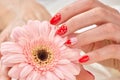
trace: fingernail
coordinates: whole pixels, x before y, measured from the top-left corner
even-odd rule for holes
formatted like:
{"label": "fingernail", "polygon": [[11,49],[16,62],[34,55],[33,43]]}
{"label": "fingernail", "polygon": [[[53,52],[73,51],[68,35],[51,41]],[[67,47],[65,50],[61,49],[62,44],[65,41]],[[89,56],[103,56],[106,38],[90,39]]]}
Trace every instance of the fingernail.
{"label": "fingernail", "polygon": [[65,25],[63,25],[60,27],[59,28],[56,32],[56,34],[60,35],[64,35],[67,31],[67,26]]}
{"label": "fingernail", "polygon": [[91,72],[86,70],[88,73],[89,74],[93,77],[94,80],[95,78],[95,77]]}
{"label": "fingernail", "polygon": [[50,20],[50,23],[54,25],[58,23],[61,19],[61,15],[62,14],[58,13]]}
{"label": "fingernail", "polygon": [[84,56],[79,59],[80,64],[81,63],[83,63],[88,61],[89,60],[89,56],[87,55]]}
{"label": "fingernail", "polygon": [[76,37],[73,37],[71,38],[64,43],[68,45],[73,45],[77,43],[77,41],[78,41]]}

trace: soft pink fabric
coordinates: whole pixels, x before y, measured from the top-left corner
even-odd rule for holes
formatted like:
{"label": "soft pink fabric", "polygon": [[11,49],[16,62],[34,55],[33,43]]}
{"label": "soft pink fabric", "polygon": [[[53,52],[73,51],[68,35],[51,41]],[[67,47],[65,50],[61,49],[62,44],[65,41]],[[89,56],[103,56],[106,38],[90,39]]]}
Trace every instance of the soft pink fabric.
{"label": "soft pink fabric", "polygon": [[[1,46],[1,52],[3,56],[2,59],[1,58],[3,64],[9,67],[12,67],[8,73],[11,78],[22,80],[76,80],[75,76],[79,74],[80,70],[80,68],[77,60],[80,56],[78,51],[76,49],[72,49],[64,45],[65,41],[66,43],[67,38],[63,38],[58,35],[54,34],[56,33],[56,29],[55,26],[51,25],[47,22],[46,21],[42,22],[38,21],[29,21],[27,24],[22,27],[17,27],[12,31],[11,36],[12,41],[2,43]],[[39,64],[35,62],[32,56],[33,56],[31,51],[37,47],[41,47],[39,46],[45,46],[45,48],[49,48],[52,52],[53,57],[51,62],[45,66],[44,65],[40,66]]]}

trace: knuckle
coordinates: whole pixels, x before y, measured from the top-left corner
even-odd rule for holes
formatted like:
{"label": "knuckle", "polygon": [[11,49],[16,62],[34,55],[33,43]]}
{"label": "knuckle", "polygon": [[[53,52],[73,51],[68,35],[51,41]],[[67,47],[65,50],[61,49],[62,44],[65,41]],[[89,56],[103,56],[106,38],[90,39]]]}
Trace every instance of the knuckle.
{"label": "knuckle", "polygon": [[85,7],[92,8],[93,8],[96,3],[97,0],[87,0],[81,1],[83,0],[77,0],[79,4],[79,1],[81,4],[81,2],[85,5],[87,6]]}
{"label": "knuckle", "polygon": [[95,50],[94,52],[94,56],[98,58],[95,59],[99,60],[103,58],[102,57],[101,54],[99,50]]}
{"label": "knuckle", "polygon": [[87,1],[87,5],[91,6],[95,4],[96,2],[96,0],[85,0]]}
{"label": "knuckle", "polygon": [[111,8],[113,12],[119,14],[119,10],[115,9],[116,8]]}
{"label": "knuckle", "polygon": [[105,35],[106,33],[108,37],[106,38],[114,41],[116,41],[118,44],[120,41],[119,35],[120,33],[120,27],[114,24],[110,23],[109,23],[105,25],[104,26],[103,31]]}
{"label": "knuckle", "polygon": [[105,25],[105,29],[104,29],[106,33],[108,33],[112,34],[117,32],[118,30],[118,26],[115,25],[111,23],[109,23]]}
{"label": "knuckle", "polygon": [[96,7],[98,8],[95,8],[95,11],[96,15],[103,18],[107,13],[107,12],[104,8],[100,7]]}
{"label": "knuckle", "polygon": [[117,45],[110,45],[110,48],[113,53],[114,53],[120,49]]}
{"label": "knuckle", "polygon": [[117,54],[119,54],[120,49],[120,45],[113,45],[115,44],[109,46],[110,51],[111,49],[111,54],[114,54],[112,55],[113,57],[113,58],[117,56]]}

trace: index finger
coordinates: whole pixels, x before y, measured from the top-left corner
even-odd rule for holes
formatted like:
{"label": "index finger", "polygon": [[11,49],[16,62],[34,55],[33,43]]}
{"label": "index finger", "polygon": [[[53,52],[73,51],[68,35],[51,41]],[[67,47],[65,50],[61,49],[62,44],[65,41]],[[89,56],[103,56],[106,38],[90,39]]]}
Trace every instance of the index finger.
{"label": "index finger", "polygon": [[112,11],[119,12],[115,10],[108,6],[103,4],[97,0],[78,0],[72,3],[67,6],[66,6],[60,10],[58,12],[50,21],[50,23],[54,25],[58,25],[65,22],[66,21],[72,17],[76,15],[84,12],[96,7],[101,7]]}

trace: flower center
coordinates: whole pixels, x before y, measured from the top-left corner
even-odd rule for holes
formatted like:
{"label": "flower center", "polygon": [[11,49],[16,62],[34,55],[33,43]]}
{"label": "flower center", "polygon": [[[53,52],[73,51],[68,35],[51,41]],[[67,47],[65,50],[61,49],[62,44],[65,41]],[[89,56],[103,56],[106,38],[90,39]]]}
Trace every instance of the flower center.
{"label": "flower center", "polygon": [[52,51],[48,48],[44,47],[38,47],[32,50],[33,59],[35,62],[37,64],[41,66],[45,66],[49,64],[53,61],[54,57],[54,55]]}
{"label": "flower center", "polygon": [[47,60],[48,56],[49,53],[45,50],[38,50],[37,55],[38,58],[42,61],[43,61]]}

